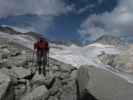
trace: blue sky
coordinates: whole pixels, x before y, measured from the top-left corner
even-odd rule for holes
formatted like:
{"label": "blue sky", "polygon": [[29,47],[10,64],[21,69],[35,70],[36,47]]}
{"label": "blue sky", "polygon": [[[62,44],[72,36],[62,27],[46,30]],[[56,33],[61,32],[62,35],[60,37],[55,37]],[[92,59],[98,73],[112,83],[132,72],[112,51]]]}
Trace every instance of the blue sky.
{"label": "blue sky", "polygon": [[132,37],[133,27],[133,6],[133,1],[131,0],[24,0],[20,1],[16,0],[0,0],[0,24],[16,26],[22,28],[30,29],[32,30],[43,34],[48,38],[55,40],[70,40],[81,41],[79,40],[86,41],[92,41],[105,34],[130,37],[130,40],[132,40],[131,35]]}

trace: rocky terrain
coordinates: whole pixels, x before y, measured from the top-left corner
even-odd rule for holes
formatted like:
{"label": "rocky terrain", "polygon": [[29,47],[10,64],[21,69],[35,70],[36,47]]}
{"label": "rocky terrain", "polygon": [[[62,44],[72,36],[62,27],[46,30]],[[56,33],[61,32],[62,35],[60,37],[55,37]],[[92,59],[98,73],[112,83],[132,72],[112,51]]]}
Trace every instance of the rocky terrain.
{"label": "rocky terrain", "polygon": [[[46,76],[44,77],[42,73],[40,76],[36,70],[37,66],[35,62],[36,58],[32,54],[33,44],[36,40],[37,36],[30,34],[16,31],[16,34],[14,29],[6,27],[0,27],[0,100],[96,100],[96,98],[99,100],[132,100],[133,93],[132,89],[133,85],[133,71],[132,62],[133,56],[132,52],[133,48],[132,44],[126,46],[121,46],[122,42],[113,37],[105,36],[94,43],[81,47],[73,44],[69,45],[66,45],[58,43],[50,43],[50,48],[51,46],[48,64],[46,67]],[[106,42],[109,38],[110,42]]]}
{"label": "rocky terrain", "polygon": [[[24,45],[21,45],[15,41],[11,41],[6,39],[2,37],[0,37],[0,100],[81,100],[85,100],[84,97],[79,97],[79,90],[78,85],[76,80],[77,76],[77,71],[78,69],[69,64],[66,64],[57,60],[50,58],[49,59],[49,63],[46,67],[46,75],[44,78],[43,74],[39,75],[37,70],[37,66],[35,62],[36,57],[33,57],[32,52],[33,54],[32,49],[30,49]],[[87,97],[87,98],[91,98],[91,100],[95,100],[95,97],[94,99],[92,95],[88,96]]]}
{"label": "rocky terrain", "polygon": [[76,73],[76,69],[70,65],[65,64],[53,59],[50,59],[49,62],[49,66],[47,66],[47,73],[45,78],[43,75],[38,75],[38,73],[36,73],[31,81],[22,78],[24,77],[31,74],[31,71],[37,67],[33,61],[32,55],[32,51],[23,47],[10,43],[7,41],[1,40],[0,43],[0,75],[0,83],[1,81],[0,90],[1,90],[0,95],[1,100],[67,100],[69,97],[69,100],[76,100],[77,98],[77,90],[75,81]]}

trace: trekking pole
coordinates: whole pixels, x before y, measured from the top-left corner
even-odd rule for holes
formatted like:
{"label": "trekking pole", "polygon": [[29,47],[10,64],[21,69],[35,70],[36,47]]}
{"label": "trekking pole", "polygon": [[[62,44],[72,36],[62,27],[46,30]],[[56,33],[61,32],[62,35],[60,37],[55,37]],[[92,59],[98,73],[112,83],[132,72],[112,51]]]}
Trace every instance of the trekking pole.
{"label": "trekking pole", "polygon": [[34,52],[33,50],[32,59],[32,66],[34,62]]}
{"label": "trekking pole", "polygon": [[48,71],[50,71],[49,59],[49,53],[48,51],[47,61]]}
{"label": "trekking pole", "polygon": [[[32,60],[32,67],[31,71],[33,72],[34,66],[35,68],[34,64],[35,60],[35,55],[34,57],[35,53],[34,55],[35,51],[33,51]],[[35,71],[36,73],[36,70]]]}

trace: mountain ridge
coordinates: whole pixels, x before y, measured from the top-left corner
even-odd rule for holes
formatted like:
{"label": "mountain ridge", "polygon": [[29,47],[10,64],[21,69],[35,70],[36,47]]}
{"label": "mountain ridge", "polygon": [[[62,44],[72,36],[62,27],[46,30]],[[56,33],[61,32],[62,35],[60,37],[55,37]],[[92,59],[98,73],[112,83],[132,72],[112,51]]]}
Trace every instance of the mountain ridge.
{"label": "mountain ridge", "polygon": [[118,36],[108,35],[103,35],[100,37],[95,41],[93,42],[105,44],[111,45],[120,46],[126,45],[125,44],[126,41],[125,40]]}

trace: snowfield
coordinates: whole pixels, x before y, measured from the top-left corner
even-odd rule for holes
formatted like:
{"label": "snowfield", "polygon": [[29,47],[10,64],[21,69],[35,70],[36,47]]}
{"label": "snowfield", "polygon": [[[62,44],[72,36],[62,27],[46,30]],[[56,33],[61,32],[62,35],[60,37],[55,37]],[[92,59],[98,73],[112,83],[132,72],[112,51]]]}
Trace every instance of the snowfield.
{"label": "snowfield", "polygon": [[107,53],[108,54],[119,54],[120,52],[120,50],[113,46],[99,44],[97,43],[95,44],[93,44],[82,47],[79,47],[75,45],[71,45],[70,47],[66,47],[65,49],[61,50],[51,50],[50,58],[51,57],[57,59],[63,62],[71,64],[76,67],[78,67],[82,65],[89,65],[96,64],[94,63],[98,60],[97,57],[99,55],[103,52]]}

